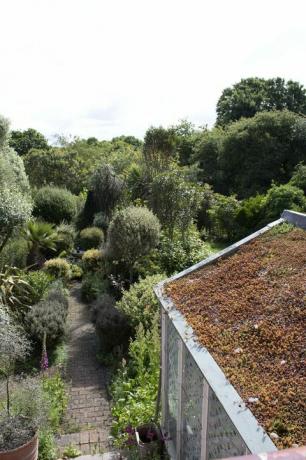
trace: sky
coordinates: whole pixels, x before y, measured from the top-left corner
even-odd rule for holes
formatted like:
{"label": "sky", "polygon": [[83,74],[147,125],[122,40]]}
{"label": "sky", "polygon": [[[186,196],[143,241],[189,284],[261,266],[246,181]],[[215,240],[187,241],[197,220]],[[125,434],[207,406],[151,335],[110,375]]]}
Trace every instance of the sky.
{"label": "sky", "polygon": [[124,134],[142,138],[148,126],[170,126],[186,118],[197,126],[213,126],[216,116],[215,107],[223,89],[245,78],[253,76],[269,78],[278,76],[299,81],[306,86],[306,25],[306,0],[165,0],[0,0],[0,113],[10,119],[12,129],[35,128],[51,140],[54,134],[107,139]]}

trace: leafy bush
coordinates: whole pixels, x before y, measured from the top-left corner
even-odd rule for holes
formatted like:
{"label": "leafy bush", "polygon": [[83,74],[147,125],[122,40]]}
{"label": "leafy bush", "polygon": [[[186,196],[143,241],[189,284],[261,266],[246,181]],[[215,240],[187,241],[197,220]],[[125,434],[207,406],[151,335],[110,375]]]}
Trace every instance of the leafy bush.
{"label": "leafy bush", "polygon": [[159,323],[157,314],[153,323],[152,329],[145,332],[143,326],[139,325],[135,339],[130,343],[129,350],[129,358],[127,362],[123,361],[122,365],[113,379],[111,387],[111,393],[113,400],[112,414],[114,418],[112,429],[119,445],[122,445],[126,440],[126,428],[129,426],[136,427],[153,419],[155,413],[159,379],[160,357],[160,342],[158,328]]}
{"label": "leafy bush", "polygon": [[122,347],[126,348],[131,334],[131,330],[127,322],[126,315],[120,311],[115,306],[115,300],[107,294],[103,294],[95,301],[94,306],[96,314],[96,331],[100,342],[101,348],[105,353],[109,353],[118,347]]}
{"label": "leafy bush", "polygon": [[166,277],[165,275],[153,275],[134,283],[129,289],[123,292],[122,299],[116,303],[116,307],[127,315],[127,316],[129,322],[135,329],[141,322],[146,330],[152,326],[152,321],[159,309],[159,303],[154,293],[153,288],[155,285]]}
{"label": "leafy bush", "polygon": [[184,242],[176,232],[172,241],[167,237],[163,235],[161,239],[158,252],[159,260],[159,265],[162,271],[169,275],[179,272],[204,259],[210,255],[211,248],[200,239],[198,231],[193,228],[191,228],[187,237]]}
{"label": "leafy bush", "polygon": [[14,236],[10,239],[9,239],[4,248],[0,254],[0,268],[2,268],[6,265],[21,268],[25,268],[27,264],[28,248],[26,241],[22,238],[18,236],[14,237]]}
{"label": "leafy bush", "polygon": [[40,301],[44,296],[53,280],[53,276],[49,274],[42,271],[31,271],[33,272],[28,272],[23,275],[24,282],[25,280],[31,288],[30,296],[31,294],[31,303],[32,305]]}
{"label": "leafy bush", "polygon": [[90,273],[83,277],[82,283],[81,292],[82,299],[86,302],[91,302],[97,298],[100,294],[104,293],[107,289],[108,284],[106,280],[103,279],[101,273],[97,272],[93,273]]}
{"label": "leafy bush", "polygon": [[57,447],[55,441],[54,435],[51,429],[45,429],[43,430],[39,430],[39,445],[38,460],[56,460],[57,458]]}
{"label": "leafy bush", "polygon": [[82,259],[82,266],[85,271],[95,271],[101,268],[102,265],[103,255],[102,251],[97,249],[89,249],[83,254]]}
{"label": "leafy bush", "polygon": [[64,251],[68,255],[72,250],[74,246],[75,234],[74,226],[62,223],[56,228],[57,236],[57,240],[56,245],[57,253],[60,254]]}
{"label": "leafy bush", "polygon": [[99,247],[103,241],[103,232],[100,228],[96,227],[90,227],[83,229],[80,233],[78,241],[79,241],[79,244],[82,249],[86,250]]}
{"label": "leafy bush", "polygon": [[68,190],[50,186],[46,186],[38,190],[34,198],[34,207],[33,214],[38,217],[39,217],[48,222],[59,224],[63,221],[70,223],[76,214],[76,197],[70,192]]}
{"label": "leafy bush", "polygon": [[287,184],[278,186],[274,185],[268,190],[266,197],[266,213],[267,217],[271,219],[275,218],[279,218],[284,209],[289,209],[297,211],[302,211],[306,209],[306,199],[303,190],[291,185]]}
{"label": "leafy bush", "polygon": [[240,207],[238,200],[233,196],[226,196],[218,194],[214,194],[214,202],[212,206],[208,211],[211,221],[212,229],[211,231],[214,237],[220,240],[232,241],[236,237],[237,227],[236,220]]}
{"label": "leafy bush", "polygon": [[65,323],[67,315],[68,305],[67,297],[63,288],[60,284],[54,283],[45,298],[35,305],[32,308],[27,314],[26,319],[26,323],[30,332],[32,337],[42,342],[45,334],[47,338],[47,342],[52,344],[65,333]]}
{"label": "leafy bush", "polygon": [[83,271],[81,267],[79,265],[75,264],[70,264],[70,279],[73,280],[79,280],[81,279],[83,275]]}
{"label": "leafy bush", "polygon": [[293,174],[291,180],[290,178],[289,184],[299,188],[303,190],[305,195],[306,193],[306,167],[303,163],[299,163],[296,167]]}
{"label": "leafy bush", "polygon": [[70,266],[68,262],[64,259],[60,258],[56,258],[48,260],[44,263],[43,270],[47,273],[56,278],[62,278],[68,280],[70,276]]}
{"label": "leafy bush", "polygon": [[137,207],[131,206],[118,212],[115,216],[110,224],[108,232],[107,252],[110,258],[123,261],[129,268],[131,278],[133,266],[137,259],[147,253],[158,244],[160,232],[160,225],[156,216],[148,209],[144,207]]}
{"label": "leafy bush", "polygon": [[257,195],[242,201],[241,206],[237,214],[236,220],[241,229],[240,230],[241,234],[253,231],[266,224],[265,208],[266,200],[264,195]]}
{"label": "leafy bush", "polygon": [[58,430],[66,409],[68,400],[67,393],[64,381],[61,377],[59,372],[57,372],[50,377],[43,377],[42,384],[43,390],[49,403],[49,423],[54,433]]}

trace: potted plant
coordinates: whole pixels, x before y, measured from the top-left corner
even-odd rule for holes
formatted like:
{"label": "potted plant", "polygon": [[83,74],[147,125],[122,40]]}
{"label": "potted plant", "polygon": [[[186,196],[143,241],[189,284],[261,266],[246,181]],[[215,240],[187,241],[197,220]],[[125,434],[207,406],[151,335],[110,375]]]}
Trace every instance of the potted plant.
{"label": "potted plant", "polygon": [[16,384],[11,382],[14,371],[16,361],[24,360],[28,355],[30,348],[29,342],[21,330],[10,318],[4,307],[0,305],[0,372],[5,380],[5,400],[4,407],[0,407],[0,460],[36,460],[38,455],[38,445],[37,430],[39,423],[38,418],[44,415],[43,398],[39,399],[39,384],[32,379],[23,379],[22,383],[18,385],[18,391],[12,389]]}
{"label": "potted plant", "polygon": [[152,422],[153,423],[148,423],[137,427],[135,431],[136,439],[140,455],[141,458],[145,458],[150,459],[154,458],[154,455],[161,455],[163,446],[163,439],[160,430],[156,424]]}

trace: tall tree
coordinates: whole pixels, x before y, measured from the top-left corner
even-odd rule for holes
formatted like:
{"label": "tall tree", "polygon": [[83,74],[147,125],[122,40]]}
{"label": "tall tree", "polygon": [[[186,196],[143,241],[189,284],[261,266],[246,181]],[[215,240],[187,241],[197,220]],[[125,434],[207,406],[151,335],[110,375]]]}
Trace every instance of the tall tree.
{"label": "tall tree", "polygon": [[49,149],[48,143],[45,137],[40,133],[34,129],[30,128],[28,130],[22,131],[12,131],[10,136],[9,145],[20,155],[24,155],[28,153],[32,149]]}
{"label": "tall tree", "polygon": [[288,82],[281,78],[265,79],[256,77],[244,79],[230,87],[225,89],[222,94],[217,103],[217,125],[222,126],[226,125],[243,117],[249,118],[254,116],[257,112],[277,110],[282,110],[286,109],[293,112],[301,114],[306,114],[306,90],[302,85],[297,82],[289,80]]}

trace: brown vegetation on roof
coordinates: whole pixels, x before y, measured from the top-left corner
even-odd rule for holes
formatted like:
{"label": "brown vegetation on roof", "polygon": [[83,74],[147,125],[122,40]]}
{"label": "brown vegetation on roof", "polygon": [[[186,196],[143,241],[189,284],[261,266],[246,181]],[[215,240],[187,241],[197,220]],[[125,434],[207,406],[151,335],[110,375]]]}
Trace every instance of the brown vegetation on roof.
{"label": "brown vegetation on roof", "polygon": [[270,434],[273,441],[280,448],[306,444],[305,413],[305,362],[302,355],[305,349],[306,251],[306,232],[283,224],[245,245],[235,254],[214,264],[199,270],[170,284],[166,288],[167,294],[182,313],[197,335],[199,342],[209,350],[224,372],[227,377],[250,408],[260,423]]}

